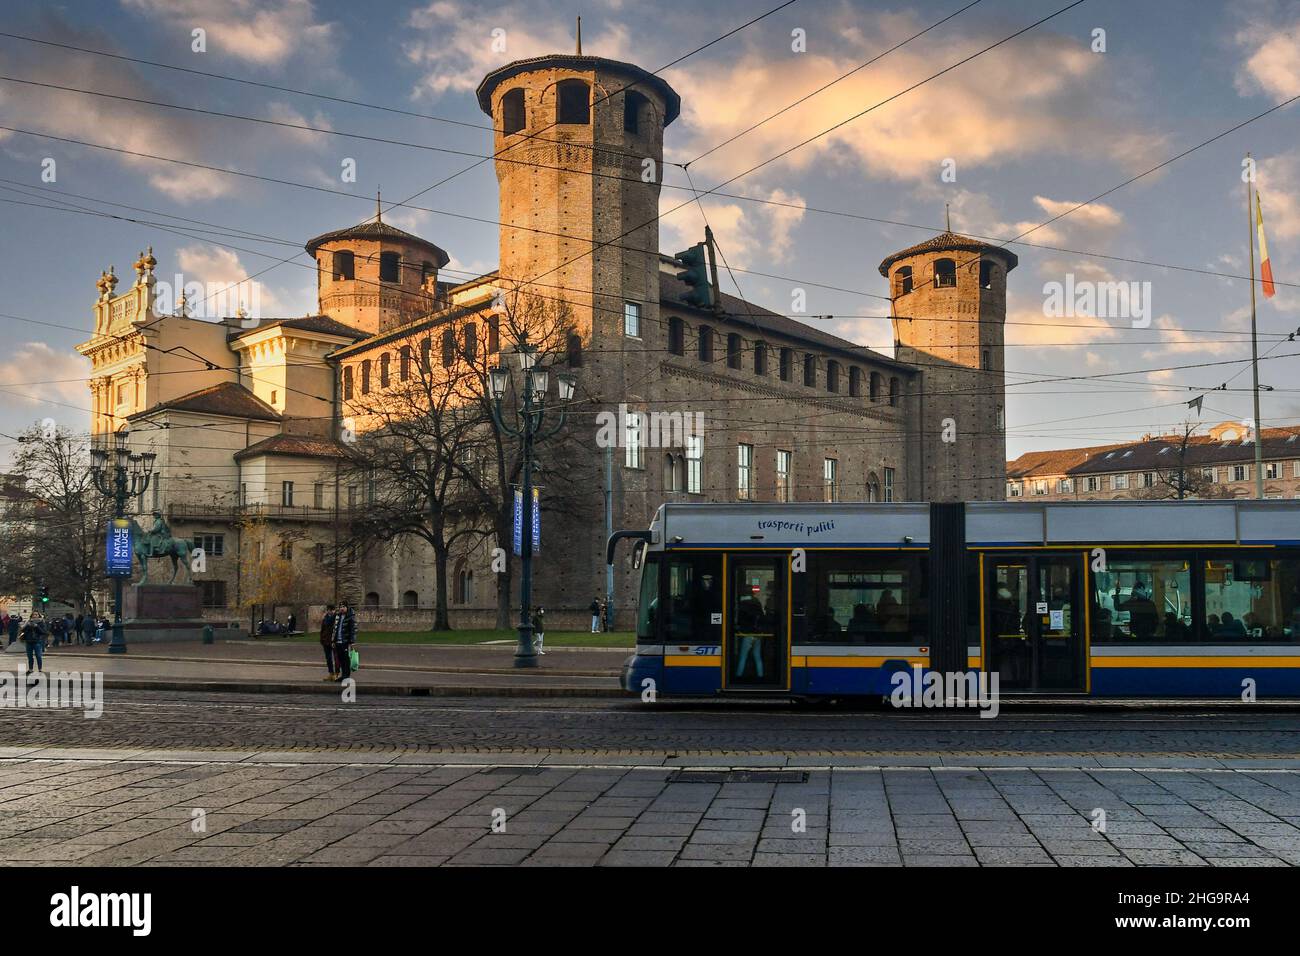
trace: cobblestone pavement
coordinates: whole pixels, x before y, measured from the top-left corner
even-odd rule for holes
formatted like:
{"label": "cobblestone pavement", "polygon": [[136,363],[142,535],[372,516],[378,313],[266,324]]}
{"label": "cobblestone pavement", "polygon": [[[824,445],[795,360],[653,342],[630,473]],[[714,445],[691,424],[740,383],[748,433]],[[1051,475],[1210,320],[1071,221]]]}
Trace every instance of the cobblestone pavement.
{"label": "cobblestone pavement", "polygon": [[85,720],[78,711],[0,710],[0,745],[130,748],[377,751],[397,749],[409,753],[531,753],[629,756],[662,758],[708,755],[745,758],[782,758],[826,763],[825,756],[934,755],[947,759],[978,755],[1084,755],[1097,763],[1140,755],[1195,758],[1197,767],[1218,766],[1222,761],[1279,758],[1300,764],[1300,711],[1004,711],[996,719],[980,719],[972,713],[848,709],[808,710],[784,704],[674,703],[645,704],[622,699],[365,698],[352,705],[310,695],[108,690],[103,717]]}
{"label": "cobblestone pavement", "polygon": [[0,761],[0,862],[49,865],[763,865],[1010,865],[1119,866],[1146,865],[1280,866],[1300,863],[1300,775],[1293,771],[1012,768],[869,768],[781,771],[559,766],[525,767],[319,762],[271,763],[136,760],[12,759]]}

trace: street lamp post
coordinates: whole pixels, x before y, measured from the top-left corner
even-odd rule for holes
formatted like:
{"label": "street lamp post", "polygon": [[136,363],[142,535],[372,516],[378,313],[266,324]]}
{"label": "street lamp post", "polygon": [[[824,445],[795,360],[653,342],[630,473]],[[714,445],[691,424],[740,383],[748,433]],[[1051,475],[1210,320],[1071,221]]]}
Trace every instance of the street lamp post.
{"label": "street lamp post", "polygon": [[[113,501],[113,516],[118,519],[126,518],[126,500],[143,494],[150,484],[156,454],[148,452],[137,455],[131,453],[127,444],[129,433],[124,430],[116,433],[112,450],[101,447],[92,448],[92,475],[97,491]],[[109,653],[125,654],[127,650],[123,626],[123,575],[115,575],[115,602],[114,621]]]}
{"label": "street lamp post", "polygon": [[537,656],[532,638],[531,603],[533,534],[533,506],[532,461],[534,443],[550,438],[563,427],[566,416],[566,405],[573,397],[576,382],[573,375],[557,374],[557,390],[561,403],[557,420],[549,429],[543,430],[549,377],[548,369],[536,366],[536,351],[528,344],[526,332],[520,336],[516,349],[523,377],[522,405],[516,410],[517,426],[507,425],[501,406],[509,383],[509,371],[502,366],[489,371],[488,386],[494,423],[505,433],[520,440],[522,447],[522,500],[520,614],[518,629],[518,645],[513,664],[519,668],[537,667]]}

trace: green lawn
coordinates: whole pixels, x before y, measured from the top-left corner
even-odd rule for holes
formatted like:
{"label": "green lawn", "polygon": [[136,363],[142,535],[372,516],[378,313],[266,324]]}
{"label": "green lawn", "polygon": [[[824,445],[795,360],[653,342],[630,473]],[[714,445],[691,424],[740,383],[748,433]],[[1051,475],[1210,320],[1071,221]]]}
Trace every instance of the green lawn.
{"label": "green lawn", "polygon": [[[357,642],[364,644],[455,645],[475,645],[516,639],[518,633],[513,630],[458,630],[441,632],[391,631],[360,631]],[[634,634],[630,632],[591,633],[587,632],[547,631],[546,642],[548,646],[605,647],[633,648],[635,644]],[[315,642],[319,636],[313,635],[296,635],[292,638],[270,637],[258,638],[264,641]]]}

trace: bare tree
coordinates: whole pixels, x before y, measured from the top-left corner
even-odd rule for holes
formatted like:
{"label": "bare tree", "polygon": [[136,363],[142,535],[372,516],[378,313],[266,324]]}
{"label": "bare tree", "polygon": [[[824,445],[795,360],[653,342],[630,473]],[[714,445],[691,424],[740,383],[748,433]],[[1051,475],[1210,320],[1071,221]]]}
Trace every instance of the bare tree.
{"label": "bare tree", "polygon": [[1153,485],[1140,490],[1136,497],[1152,500],[1197,498],[1204,499],[1233,497],[1225,486],[1217,484],[1212,477],[1205,474],[1207,466],[1192,462],[1197,445],[1193,440],[1198,426],[1190,422],[1184,422],[1180,435],[1169,446],[1167,467],[1156,470]]}
{"label": "bare tree", "polygon": [[49,587],[51,599],[66,602],[85,612],[96,612],[95,593],[103,587],[106,530],[112,507],[94,488],[90,464],[89,439],[60,428],[52,430],[35,424],[20,435],[9,482],[20,517],[9,517],[3,559],[0,563],[0,586],[11,594],[33,593],[41,583]]}

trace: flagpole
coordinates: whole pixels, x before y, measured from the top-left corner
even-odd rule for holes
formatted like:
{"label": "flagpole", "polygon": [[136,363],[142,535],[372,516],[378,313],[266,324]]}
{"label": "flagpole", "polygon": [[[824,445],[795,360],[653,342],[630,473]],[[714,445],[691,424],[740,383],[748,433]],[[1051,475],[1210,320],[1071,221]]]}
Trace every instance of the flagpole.
{"label": "flagpole", "polygon": [[[1253,408],[1255,431],[1254,441],[1255,463],[1255,490],[1257,499],[1263,499],[1264,493],[1262,458],[1262,432],[1258,367],[1254,249],[1255,222],[1253,177],[1248,177],[1246,181],[1249,242],[1249,276],[1251,311],[1251,333],[1253,393]],[[1246,159],[1250,159],[1249,152]]]}

